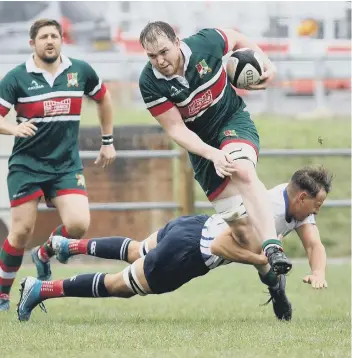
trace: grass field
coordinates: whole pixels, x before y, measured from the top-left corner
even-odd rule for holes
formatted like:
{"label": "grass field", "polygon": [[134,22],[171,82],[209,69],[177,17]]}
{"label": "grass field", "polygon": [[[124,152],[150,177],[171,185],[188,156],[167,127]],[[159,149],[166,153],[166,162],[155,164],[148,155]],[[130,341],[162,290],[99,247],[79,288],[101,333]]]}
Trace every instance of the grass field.
{"label": "grass field", "polygon": [[[297,264],[288,278],[287,292],[293,305],[293,319],[290,323],[277,321],[273,314],[271,305],[260,307],[268,298],[264,286],[260,284],[254,268],[237,264],[217,269],[205,276],[195,280],[173,293],[159,296],[137,297],[129,300],[117,299],[81,299],[69,298],[46,301],[48,315],[41,312],[39,308],[34,311],[31,321],[22,324],[16,320],[15,307],[18,296],[19,279],[15,284],[13,292],[13,302],[10,312],[0,314],[0,358],[95,357],[124,357],[128,358],[147,357],[159,358],[178,357],[221,357],[262,358],[283,357],[287,358],[324,357],[344,358],[350,356],[350,299],[351,285],[349,264],[329,265],[328,276],[329,289],[322,291],[315,291],[301,282],[303,275],[308,272],[307,264]],[[66,266],[54,265],[55,278],[69,277],[80,272],[114,272],[124,267],[120,265],[99,265],[89,266],[76,265]],[[18,277],[34,274],[34,267],[28,266],[20,270]]]}
{"label": "grass field", "polygon": [[[315,119],[298,120],[277,116],[253,116],[260,135],[262,148],[294,148],[301,149],[308,148],[312,149],[327,148],[351,148],[351,123],[349,118]],[[258,164],[258,172],[259,176],[268,188],[289,180],[293,172],[302,166],[321,164],[333,172],[335,176],[332,191],[329,195],[329,199],[345,199],[351,197],[351,157],[345,157],[261,157]],[[351,212],[350,208],[329,209],[324,207],[317,219],[323,241],[327,249],[328,256],[333,257],[346,256],[351,254]],[[114,112],[114,121],[116,126],[145,124],[158,125],[147,110],[124,110],[116,108]],[[285,241],[285,248],[291,257],[304,255],[304,251],[295,233],[291,233]],[[82,122],[83,126],[99,125],[94,104],[86,102],[83,109]],[[194,181],[196,196],[196,200],[207,201],[205,196],[198,183]],[[318,141],[319,136],[324,140],[322,146]]]}

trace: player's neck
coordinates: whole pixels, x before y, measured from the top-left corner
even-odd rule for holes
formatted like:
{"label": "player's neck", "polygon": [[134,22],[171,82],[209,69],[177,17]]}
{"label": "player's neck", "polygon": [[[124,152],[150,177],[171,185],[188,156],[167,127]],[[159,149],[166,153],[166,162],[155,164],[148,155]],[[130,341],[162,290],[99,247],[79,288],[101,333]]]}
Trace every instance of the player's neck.
{"label": "player's neck", "polygon": [[185,59],[183,54],[181,50],[180,49],[180,54],[178,68],[176,74],[180,76],[184,77],[185,73],[184,72],[184,67]]}
{"label": "player's neck", "polygon": [[35,54],[34,55],[34,62],[37,67],[50,73],[53,75],[56,73],[61,63],[61,56],[58,57],[55,62],[51,63],[48,63],[42,60]]}

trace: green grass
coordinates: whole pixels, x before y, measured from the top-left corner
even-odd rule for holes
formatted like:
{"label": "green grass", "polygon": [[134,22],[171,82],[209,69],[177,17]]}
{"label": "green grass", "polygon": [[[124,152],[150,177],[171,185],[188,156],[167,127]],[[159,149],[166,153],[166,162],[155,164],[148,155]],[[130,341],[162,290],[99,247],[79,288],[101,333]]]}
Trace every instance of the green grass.
{"label": "green grass", "polygon": [[[253,116],[260,135],[262,148],[292,148],[303,149],[308,148],[312,149],[327,148],[351,148],[351,124],[349,118],[319,119],[310,119],[300,120],[277,116],[273,117],[265,116]],[[259,176],[266,186],[270,188],[280,183],[288,181],[294,171],[306,165],[323,165],[335,174],[332,191],[329,195],[329,199],[345,199],[351,197],[351,157],[260,157],[258,165],[258,172]],[[350,208],[329,209],[324,207],[318,217],[318,222],[322,238],[327,250],[328,256],[346,256],[351,254],[351,212]],[[158,125],[157,121],[145,109],[135,110],[130,110],[116,108],[114,112],[114,121],[116,126],[145,124]],[[82,126],[98,125],[94,104],[86,102],[83,107]],[[304,251],[295,233],[291,233],[286,240],[286,248],[292,257],[304,255]],[[198,183],[194,181],[196,201],[208,201]],[[318,141],[319,137],[323,139],[322,146]],[[214,211],[206,211],[210,213]]]}
{"label": "green grass", "polygon": [[[286,357],[332,357],[341,358],[350,356],[350,264],[330,265],[327,275],[329,289],[317,292],[301,282],[308,269],[306,264],[297,264],[288,278],[287,293],[293,305],[293,319],[291,323],[277,321],[273,314],[271,305],[258,307],[267,300],[264,287],[259,281],[255,270],[250,266],[232,265],[214,270],[204,277],[195,280],[173,293],[159,296],[137,297],[129,300],[117,299],[81,299],[69,298],[46,301],[48,315],[36,308],[30,322],[20,323],[16,320],[15,307],[18,296],[17,289],[20,281],[16,281],[13,292],[13,302],[10,312],[0,314],[0,353],[1,358],[48,357],[129,357],[151,357],[155,358],[176,357],[224,357],[259,358]],[[54,265],[55,278],[62,278],[85,272],[115,272],[124,266],[115,264],[106,266],[99,265],[87,266],[80,265],[64,266]],[[34,267],[21,268],[18,277],[34,274]]]}

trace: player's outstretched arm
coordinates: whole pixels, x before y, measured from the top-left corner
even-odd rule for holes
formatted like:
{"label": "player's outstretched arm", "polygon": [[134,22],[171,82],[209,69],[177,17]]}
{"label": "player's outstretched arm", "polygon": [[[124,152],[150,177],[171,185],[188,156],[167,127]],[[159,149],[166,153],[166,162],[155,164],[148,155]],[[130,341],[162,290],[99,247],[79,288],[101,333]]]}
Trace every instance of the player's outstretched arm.
{"label": "player's outstretched arm", "polygon": [[211,245],[211,252],[216,255],[224,258],[228,260],[245,264],[260,265],[264,265],[268,263],[267,258],[264,254],[257,254],[241,247],[233,238],[231,229],[227,228],[226,230],[216,237],[213,241]]}
{"label": "player's outstretched arm", "polygon": [[155,117],[169,136],[180,146],[190,152],[212,161],[214,165],[216,172],[220,177],[231,176],[235,169],[229,154],[228,154],[223,151],[209,145],[202,141],[200,137],[195,133],[187,128],[183,121],[177,107],[172,107],[172,108],[160,115]]}
{"label": "player's outstretched arm", "polygon": [[311,284],[312,288],[320,289],[321,288],[327,288],[327,282],[325,278],[326,262],[326,253],[325,248],[321,241],[319,231],[315,224],[306,224],[297,228],[296,231],[301,240],[307,254],[308,259],[311,270],[311,274],[304,277],[303,282]]}

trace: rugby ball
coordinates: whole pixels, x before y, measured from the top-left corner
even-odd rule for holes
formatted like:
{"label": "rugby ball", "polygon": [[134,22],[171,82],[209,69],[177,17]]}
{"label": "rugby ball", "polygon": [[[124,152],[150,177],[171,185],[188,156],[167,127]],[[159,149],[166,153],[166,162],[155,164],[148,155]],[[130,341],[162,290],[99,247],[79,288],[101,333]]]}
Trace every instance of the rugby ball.
{"label": "rugby ball", "polygon": [[248,48],[243,48],[235,51],[232,54],[229,58],[226,66],[227,74],[233,86],[240,89],[250,89],[247,87],[260,83],[260,77],[264,71],[263,66],[263,62],[259,54],[252,50]]}

